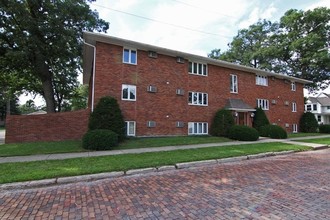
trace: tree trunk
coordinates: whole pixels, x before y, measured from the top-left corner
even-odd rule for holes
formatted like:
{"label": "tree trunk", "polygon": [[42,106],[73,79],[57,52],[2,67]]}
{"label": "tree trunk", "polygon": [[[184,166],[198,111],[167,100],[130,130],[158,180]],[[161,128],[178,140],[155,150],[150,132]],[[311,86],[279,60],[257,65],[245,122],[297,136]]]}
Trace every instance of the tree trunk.
{"label": "tree trunk", "polygon": [[55,105],[54,94],[53,92],[51,78],[43,80],[42,79],[43,96],[46,102],[46,109],[47,113],[54,113],[55,111]]}

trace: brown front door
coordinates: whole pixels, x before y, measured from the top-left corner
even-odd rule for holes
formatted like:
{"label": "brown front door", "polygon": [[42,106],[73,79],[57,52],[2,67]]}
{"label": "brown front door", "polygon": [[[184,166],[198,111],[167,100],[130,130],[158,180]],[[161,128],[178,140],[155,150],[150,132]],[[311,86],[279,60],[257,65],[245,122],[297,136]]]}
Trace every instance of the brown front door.
{"label": "brown front door", "polygon": [[246,113],[244,112],[238,112],[238,124],[241,125],[247,125],[246,120]]}

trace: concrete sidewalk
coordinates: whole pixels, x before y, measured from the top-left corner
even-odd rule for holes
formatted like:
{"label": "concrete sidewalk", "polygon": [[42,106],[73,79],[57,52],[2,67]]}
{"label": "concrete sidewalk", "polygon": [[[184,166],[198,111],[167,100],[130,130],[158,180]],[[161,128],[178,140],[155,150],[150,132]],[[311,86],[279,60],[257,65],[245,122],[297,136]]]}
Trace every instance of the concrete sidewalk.
{"label": "concrete sidewalk", "polygon": [[191,149],[211,147],[217,147],[235,145],[249,144],[264,143],[277,142],[281,142],[289,144],[300,145],[311,147],[315,149],[322,149],[328,147],[328,145],[321,144],[298,142],[294,140],[310,139],[317,138],[330,138],[330,135],[324,135],[322,136],[317,136],[305,137],[286,139],[277,139],[261,138],[257,141],[253,142],[241,141],[235,141],[220,143],[214,143],[202,144],[190,145],[170,146],[160,147],[146,148],[132,149],[122,150],[100,151],[84,152],[74,153],[52,154],[35,155],[27,156],[1,157],[0,158],[0,163],[21,162],[37,161],[48,160],[59,160],[73,158],[91,157],[104,156],[124,154],[134,154],[150,152],[154,152],[169,151],[178,150]]}

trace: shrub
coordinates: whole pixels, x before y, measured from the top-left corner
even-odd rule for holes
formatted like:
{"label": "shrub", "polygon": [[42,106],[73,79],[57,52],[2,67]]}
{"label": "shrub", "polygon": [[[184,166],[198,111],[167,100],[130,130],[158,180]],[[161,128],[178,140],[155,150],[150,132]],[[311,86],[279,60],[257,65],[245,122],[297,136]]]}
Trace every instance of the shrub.
{"label": "shrub", "polygon": [[229,138],[236,140],[243,141],[254,141],[258,140],[259,136],[259,134],[257,130],[251,127],[250,127],[243,125],[233,125],[229,130],[228,134]]}
{"label": "shrub", "polygon": [[262,109],[263,108],[257,108],[255,114],[253,121],[253,127],[259,131],[262,126],[268,125],[270,124],[268,119],[265,113]]}
{"label": "shrub", "polygon": [[259,132],[260,136],[273,138],[274,139],[286,139],[287,137],[287,132],[281,127],[277,125],[267,125],[260,127],[260,128]]}
{"label": "shrub", "polygon": [[110,130],[102,129],[98,129],[94,130],[91,130],[86,133],[83,137],[82,141],[83,147],[84,149],[93,150],[108,150],[118,145],[118,135],[114,132]]}
{"label": "shrub", "polygon": [[330,133],[330,125],[320,125],[319,128],[319,132],[322,133]]}
{"label": "shrub", "polygon": [[314,133],[317,132],[318,127],[318,123],[313,113],[309,112],[305,112],[300,119],[300,132],[310,133]]}
{"label": "shrub", "polygon": [[233,126],[235,124],[234,119],[230,111],[225,109],[222,109],[217,111],[213,119],[210,130],[210,134],[214,136],[228,136],[228,132],[229,128]]}
{"label": "shrub", "polygon": [[89,130],[101,129],[105,129],[110,130],[118,134],[118,140],[120,141],[124,140],[126,135],[125,128],[125,123],[120,109],[116,99],[112,97],[108,96],[106,97],[102,97],[99,101],[94,110],[91,114],[89,120],[89,124],[88,126]]}

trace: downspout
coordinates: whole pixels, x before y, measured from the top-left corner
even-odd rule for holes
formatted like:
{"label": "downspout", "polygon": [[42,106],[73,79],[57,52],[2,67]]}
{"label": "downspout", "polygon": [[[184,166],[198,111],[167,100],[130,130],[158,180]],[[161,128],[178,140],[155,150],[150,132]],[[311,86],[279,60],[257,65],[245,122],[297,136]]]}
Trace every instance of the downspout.
{"label": "downspout", "polygon": [[93,47],[94,54],[93,55],[93,71],[92,86],[92,96],[91,100],[92,98],[91,103],[91,112],[93,112],[94,108],[94,98],[95,82],[95,69],[96,63],[95,65],[96,57],[96,48],[95,46],[85,42],[84,40],[84,44],[85,44],[89,46]]}

